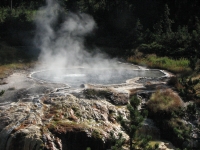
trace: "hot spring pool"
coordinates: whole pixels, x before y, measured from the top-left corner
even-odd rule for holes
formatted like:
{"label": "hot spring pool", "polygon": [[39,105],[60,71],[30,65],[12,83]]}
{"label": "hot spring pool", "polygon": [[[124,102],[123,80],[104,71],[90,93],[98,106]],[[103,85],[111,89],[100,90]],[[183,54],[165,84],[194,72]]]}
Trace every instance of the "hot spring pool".
{"label": "hot spring pool", "polygon": [[105,85],[112,84],[117,84],[126,83],[126,80],[131,79],[137,77],[150,77],[154,78],[161,77],[165,75],[162,71],[155,69],[146,70],[138,69],[129,69],[131,68],[125,69],[104,69],[100,69],[80,68],[67,68],[67,69],[47,70],[38,71],[31,74],[31,77],[37,80],[38,80],[50,83],[60,83],[67,84],[72,87],[78,87],[82,84],[90,83],[91,84],[101,84]]}

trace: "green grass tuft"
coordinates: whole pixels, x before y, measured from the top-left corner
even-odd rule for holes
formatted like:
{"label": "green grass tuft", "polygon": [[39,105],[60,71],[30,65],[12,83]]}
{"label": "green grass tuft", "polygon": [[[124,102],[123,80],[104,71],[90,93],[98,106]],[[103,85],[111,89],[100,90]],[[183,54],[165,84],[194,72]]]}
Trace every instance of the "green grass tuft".
{"label": "green grass tuft", "polygon": [[153,55],[148,55],[145,57],[138,57],[132,56],[128,58],[128,61],[134,63],[141,65],[148,66],[148,67],[157,68],[161,69],[168,70],[175,73],[181,73],[191,71],[191,68],[189,67],[190,63],[191,62],[187,59],[183,58],[177,59],[177,60],[166,57],[157,57],[156,55],[152,54]]}

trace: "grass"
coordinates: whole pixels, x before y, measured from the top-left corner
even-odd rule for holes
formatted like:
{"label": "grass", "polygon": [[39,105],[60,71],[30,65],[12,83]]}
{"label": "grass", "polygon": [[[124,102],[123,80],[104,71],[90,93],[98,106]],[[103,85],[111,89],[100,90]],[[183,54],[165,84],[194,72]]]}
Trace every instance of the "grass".
{"label": "grass", "polygon": [[154,54],[150,55],[148,55],[144,57],[145,56],[141,57],[143,56],[138,57],[134,56],[130,56],[127,60],[132,63],[135,63],[141,65],[147,66],[153,68],[157,68],[166,70],[170,71],[174,73],[182,73],[186,72],[191,71],[191,70],[190,66],[189,68],[190,62],[189,60],[184,58],[178,59],[173,59],[166,57],[158,57]]}
{"label": "grass", "polygon": [[162,143],[162,141],[149,141],[149,145],[152,147],[155,147],[155,145],[158,145]]}
{"label": "grass", "polygon": [[35,64],[35,62],[29,62],[25,63],[13,63],[2,65],[0,65],[0,79],[2,79],[13,73],[14,71],[19,70],[25,70],[25,69],[33,67]]}
{"label": "grass", "polygon": [[96,138],[97,139],[102,139],[103,134],[102,133],[101,129],[95,128],[96,127],[91,127],[88,123],[84,122],[78,122],[78,123],[73,121],[65,120],[61,120],[61,119],[58,121],[54,121],[56,120],[51,121],[48,125],[47,123],[47,128],[52,131],[62,133],[64,133],[72,131],[78,132],[82,131],[86,132],[84,131],[90,129],[92,130],[92,137]]}
{"label": "grass", "polygon": [[5,42],[0,42],[0,79],[4,78],[11,74],[16,70],[22,70],[33,67],[35,65],[35,61],[25,52],[27,51],[11,46],[7,45],[7,43]]}

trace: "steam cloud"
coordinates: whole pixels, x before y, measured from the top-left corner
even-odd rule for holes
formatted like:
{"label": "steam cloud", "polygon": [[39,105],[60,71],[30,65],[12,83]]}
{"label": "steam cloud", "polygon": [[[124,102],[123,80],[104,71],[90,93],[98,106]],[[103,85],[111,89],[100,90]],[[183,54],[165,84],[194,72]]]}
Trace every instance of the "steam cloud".
{"label": "steam cloud", "polygon": [[109,66],[110,64],[107,59],[103,59],[103,55],[93,56],[85,50],[84,43],[84,36],[88,34],[93,31],[96,26],[94,19],[90,16],[86,14],[82,13],[77,14],[71,13],[66,14],[60,6],[55,0],[47,0],[47,5],[39,10],[36,18],[37,32],[35,39],[35,43],[38,48],[41,49],[41,53],[39,57],[39,61],[48,66],[48,69],[63,68],[70,66],[76,66],[85,65],[89,66],[93,68],[101,66]]}
{"label": "steam cloud", "polygon": [[38,11],[36,19],[37,31],[35,38],[35,43],[40,50],[41,48],[41,53],[39,57],[40,67],[36,69],[46,68],[42,70],[36,72],[32,74],[32,77],[46,81],[64,83],[74,86],[74,87],[84,83],[105,84],[112,84],[124,82],[128,79],[135,77],[142,76],[162,76],[162,72],[152,73],[148,72],[146,73],[139,71],[137,72],[133,70],[133,66],[128,66],[124,64],[119,65],[115,59],[105,59],[105,57],[102,53],[94,55],[89,53],[84,46],[84,37],[88,34],[93,31],[96,26],[96,24],[93,18],[87,14],[81,13],[76,14],[72,13],[65,13],[64,9],[58,4],[56,0],[46,0],[47,5],[43,7]]}
{"label": "steam cloud", "polygon": [[[41,53],[39,57],[40,65],[36,70],[46,69],[44,70],[51,70],[44,72],[40,71],[37,73],[32,75],[33,77],[46,80],[53,82],[69,83],[70,81],[72,84],[87,83],[113,83],[108,81],[112,81],[114,77],[118,80],[117,76],[120,76],[124,81],[129,78],[123,75],[125,70],[124,71],[124,66],[118,64],[115,59],[107,59],[104,54],[100,53],[96,54],[91,54],[85,49],[84,44],[84,37],[88,34],[93,31],[96,26],[94,19],[90,16],[84,13],[75,14],[73,13],[68,13],[66,14],[60,5],[54,0],[47,0],[47,5],[39,9],[36,19],[37,31],[35,38],[35,43],[40,50],[41,48]],[[76,71],[68,69],[78,67],[79,67]],[[104,69],[107,68],[113,68],[109,71]],[[80,69],[80,67],[84,67],[84,70]]]}

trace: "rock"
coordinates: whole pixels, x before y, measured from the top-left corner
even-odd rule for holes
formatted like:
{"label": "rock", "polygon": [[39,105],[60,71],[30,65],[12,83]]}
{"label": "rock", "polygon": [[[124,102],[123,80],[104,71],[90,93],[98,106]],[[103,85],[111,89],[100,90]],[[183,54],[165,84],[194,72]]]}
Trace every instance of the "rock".
{"label": "rock", "polygon": [[175,150],[175,147],[169,142],[162,142],[158,144],[160,145],[159,146],[158,149],[161,150]]}
{"label": "rock", "polygon": [[[73,150],[73,148],[82,150],[89,146],[94,149],[100,150],[104,147],[109,147],[106,141],[109,140],[109,135],[111,130],[114,130],[118,132],[122,132],[120,127],[116,120],[117,116],[124,108],[117,107],[110,103],[105,100],[97,100],[99,101],[84,99],[79,99],[74,96],[69,94],[61,95],[57,95],[54,93],[38,96],[28,95],[27,100],[23,99],[24,100],[18,102],[14,102],[9,105],[6,110],[0,110],[0,149],[3,150],[9,149],[10,150],[16,150],[16,146],[21,150],[36,150],[41,148],[45,148],[51,150],[59,150],[69,148]],[[80,142],[80,143],[81,147],[76,147],[72,141]],[[85,142],[81,141],[80,137],[77,140],[77,135],[83,138]],[[99,148],[95,147],[100,144]],[[41,104],[40,108],[37,104]]]}
{"label": "rock", "polygon": [[108,88],[104,89],[105,88],[97,89],[90,88],[88,89],[83,90],[83,96],[84,94],[85,98],[90,99],[105,99],[109,102],[110,102],[115,105],[126,105],[128,103],[129,95],[128,93],[114,90],[112,88],[112,90]]}
{"label": "rock", "polygon": [[[35,125],[31,125],[24,128],[20,129],[9,136],[8,140],[7,141],[6,148],[4,149],[13,150],[40,150],[43,146],[43,141],[41,139],[41,132],[40,127],[39,127]],[[1,149],[3,150],[3,148]]]}

